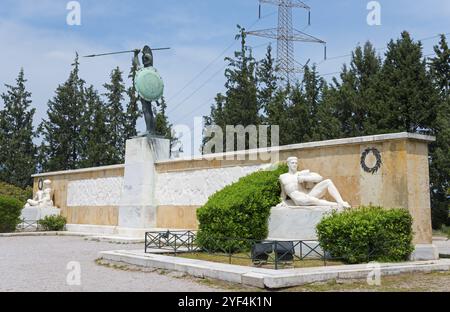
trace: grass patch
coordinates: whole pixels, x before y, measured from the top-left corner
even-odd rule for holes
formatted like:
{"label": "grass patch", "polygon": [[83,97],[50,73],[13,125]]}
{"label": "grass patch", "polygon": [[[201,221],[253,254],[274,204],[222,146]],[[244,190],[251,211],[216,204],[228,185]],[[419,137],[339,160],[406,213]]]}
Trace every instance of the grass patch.
{"label": "grass patch", "polygon": [[363,280],[335,280],[325,283],[318,283],[290,288],[280,290],[283,292],[423,292],[446,291],[450,291],[450,272],[436,272],[432,273],[412,273],[390,276],[383,276],[381,279],[381,286],[370,286]]}
{"label": "grass patch", "polygon": [[[254,267],[252,261],[247,254],[243,253],[238,254],[234,254],[231,260],[231,264],[229,256],[221,254],[195,253],[181,253],[176,257],[198,260],[220,263],[236,265]],[[290,264],[285,267],[289,268],[300,268],[317,267],[321,267],[325,265],[323,260],[317,259],[309,259],[305,260],[296,260],[292,265]],[[344,263],[339,261],[327,261],[326,264],[328,266],[340,265],[344,265]],[[262,268],[273,269],[275,264],[268,264],[261,266]]]}

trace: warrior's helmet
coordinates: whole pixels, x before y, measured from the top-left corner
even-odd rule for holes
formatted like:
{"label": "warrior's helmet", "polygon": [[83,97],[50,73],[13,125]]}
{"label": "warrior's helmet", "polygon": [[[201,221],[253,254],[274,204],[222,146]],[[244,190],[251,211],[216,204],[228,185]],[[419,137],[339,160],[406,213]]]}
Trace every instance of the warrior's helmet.
{"label": "warrior's helmet", "polygon": [[142,60],[144,67],[153,67],[153,55],[152,51],[150,47],[146,45],[143,49],[142,52],[143,53]]}

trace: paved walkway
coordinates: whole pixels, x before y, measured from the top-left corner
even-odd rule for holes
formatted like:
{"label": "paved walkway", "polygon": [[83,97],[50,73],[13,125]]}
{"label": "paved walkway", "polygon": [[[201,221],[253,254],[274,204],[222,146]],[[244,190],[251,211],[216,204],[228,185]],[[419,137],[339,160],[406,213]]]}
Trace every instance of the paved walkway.
{"label": "paved walkway", "polygon": [[436,240],[432,243],[438,248],[440,254],[450,256],[450,240]]}
{"label": "paved walkway", "polygon": [[[95,263],[99,251],[123,249],[134,249],[141,248],[140,244],[120,245],[101,242],[88,241],[79,237],[54,237],[0,237],[0,291],[63,291],[76,292],[83,291],[144,292],[175,291],[204,291],[208,292],[221,290],[203,285],[189,279],[173,277],[152,272],[138,272],[126,271],[104,267]],[[67,266],[72,261],[79,262],[81,270],[81,286],[69,286],[66,281],[69,273]]]}

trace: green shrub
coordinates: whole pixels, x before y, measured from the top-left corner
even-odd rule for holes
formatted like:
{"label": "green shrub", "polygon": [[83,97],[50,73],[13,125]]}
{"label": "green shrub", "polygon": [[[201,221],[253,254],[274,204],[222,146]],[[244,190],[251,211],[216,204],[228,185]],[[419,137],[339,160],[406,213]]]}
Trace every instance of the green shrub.
{"label": "green shrub", "polygon": [[20,217],[23,206],[22,202],[14,198],[6,196],[0,195],[0,233],[5,233],[14,232],[17,226],[20,222]]}
{"label": "green shrub", "polygon": [[391,262],[403,261],[407,259],[414,249],[412,242],[413,235],[412,230],[412,217],[406,209],[393,209],[387,210],[380,207],[362,207],[357,209],[347,210],[341,213],[334,213],[324,218],[317,226],[318,239],[323,249],[330,253],[332,257],[340,258],[347,263],[362,263],[370,261]]}
{"label": "green shrub", "polygon": [[65,228],[67,221],[65,217],[61,216],[48,216],[43,219],[38,221],[38,223],[44,231],[63,231]]}
{"label": "green shrub", "polygon": [[244,242],[234,242],[226,239],[253,239],[257,240],[267,238],[268,232],[268,221],[270,214],[271,207],[276,206],[280,201],[281,188],[279,182],[279,176],[287,171],[287,165],[279,165],[275,170],[265,171],[259,171],[242,178],[237,182],[227,187],[211,196],[206,204],[197,211],[197,215],[199,222],[199,231],[197,235],[197,244],[202,247],[211,251],[239,249],[248,245]]}
{"label": "green shrub", "polygon": [[22,202],[23,204],[24,205],[28,199],[32,198],[33,194],[33,191],[31,187],[24,189],[2,182],[0,182],[0,196],[6,196],[14,198]]}

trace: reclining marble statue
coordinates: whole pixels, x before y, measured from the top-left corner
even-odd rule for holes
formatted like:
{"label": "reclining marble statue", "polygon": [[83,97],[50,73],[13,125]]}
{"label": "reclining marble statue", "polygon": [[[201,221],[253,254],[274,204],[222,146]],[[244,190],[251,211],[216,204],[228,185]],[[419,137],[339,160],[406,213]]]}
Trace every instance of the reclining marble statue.
{"label": "reclining marble statue", "polygon": [[[328,179],[326,180],[318,174],[305,170],[298,172],[298,157],[289,157],[287,161],[289,172],[280,176],[280,181],[282,189],[282,194],[283,206],[327,206],[334,209],[350,208],[351,207],[349,203],[344,201],[338,190],[332,181]],[[323,199],[327,194],[331,196],[336,202],[331,202]]]}
{"label": "reclining marble statue", "polygon": [[60,209],[54,206],[52,198],[52,194],[51,181],[46,179],[43,183],[43,187],[37,191],[33,199],[29,199],[26,204],[22,212],[21,216],[21,220],[30,221],[37,221],[42,219],[48,216],[56,215],[60,215]]}

